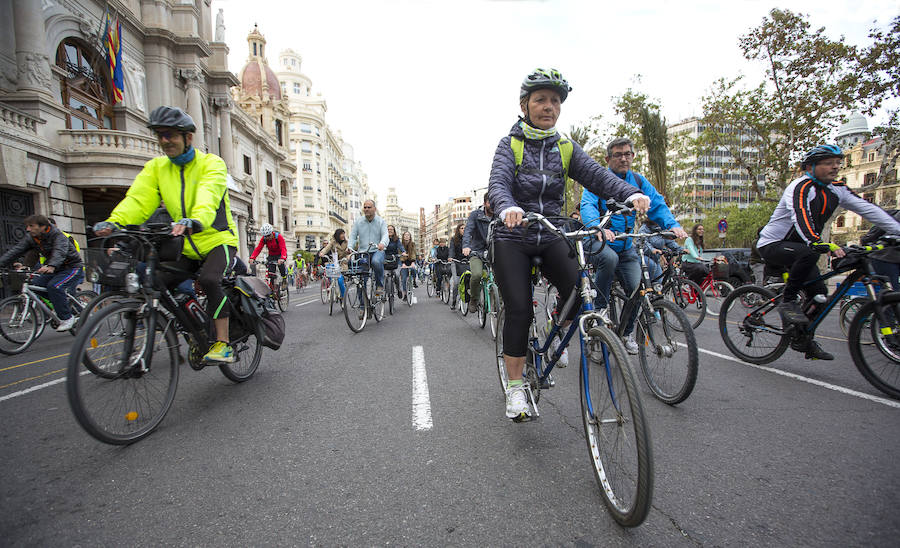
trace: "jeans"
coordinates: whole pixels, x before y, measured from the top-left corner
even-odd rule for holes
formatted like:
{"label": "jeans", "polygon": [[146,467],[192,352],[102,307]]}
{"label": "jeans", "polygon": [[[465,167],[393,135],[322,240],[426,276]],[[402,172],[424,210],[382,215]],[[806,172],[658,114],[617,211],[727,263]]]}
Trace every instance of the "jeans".
{"label": "jeans", "polygon": [[407,291],[407,280],[410,279],[414,280],[416,273],[417,269],[413,266],[409,267],[401,267],[400,272],[401,292],[405,295]]}
{"label": "jeans", "polygon": [[340,296],[342,300],[346,289],[343,275],[336,279],[340,290]]}
{"label": "jeans", "polygon": [[385,254],[383,250],[372,252],[371,257],[371,267],[374,272],[375,277],[376,287],[383,288],[384,284],[384,270]]}
{"label": "jeans", "polygon": [[[626,296],[630,296],[639,284],[641,271],[638,254],[633,246],[618,253],[608,246],[604,247],[602,252],[597,253],[602,243],[594,237],[591,244],[592,262],[596,271],[595,280],[598,292],[597,299],[595,303],[598,309],[607,307],[614,274],[621,284]],[[624,335],[630,335],[633,330],[638,308],[635,307],[625,326]]]}
{"label": "jeans", "polygon": [[66,294],[70,288],[76,287],[84,278],[84,269],[80,266],[74,269],[67,269],[56,272],[52,274],[43,274],[34,278],[31,284],[47,288],[48,296],[59,319],[66,320],[72,317]]}

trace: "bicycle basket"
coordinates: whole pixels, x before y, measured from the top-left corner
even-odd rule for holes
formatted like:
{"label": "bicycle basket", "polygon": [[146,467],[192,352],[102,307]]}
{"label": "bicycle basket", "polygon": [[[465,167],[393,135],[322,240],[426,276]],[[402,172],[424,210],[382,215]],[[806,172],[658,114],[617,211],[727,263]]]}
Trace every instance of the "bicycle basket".
{"label": "bicycle basket", "polygon": [[360,255],[356,255],[351,258],[349,262],[348,274],[355,275],[368,273],[369,269],[369,258],[367,254]]}
{"label": "bicycle basket", "polygon": [[713,274],[715,278],[721,280],[729,278],[729,265],[727,259],[723,256],[717,256],[713,261],[712,268]]}
{"label": "bicycle basket", "polygon": [[386,270],[395,270],[398,266],[398,255],[390,255],[385,257],[384,268]]}
{"label": "bicycle basket", "polygon": [[327,263],[325,269],[326,275],[330,278],[339,278],[341,275],[341,271],[340,266],[334,263]]}
{"label": "bicycle basket", "polygon": [[106,248],[88,248],[83,250],[85,262],[85,270],[86,278],[89,282],[96,283],[109,287],[120,288],[125,286],[125,279],[127,274],[136,270],[137,260],[118,251],[111,251]]}

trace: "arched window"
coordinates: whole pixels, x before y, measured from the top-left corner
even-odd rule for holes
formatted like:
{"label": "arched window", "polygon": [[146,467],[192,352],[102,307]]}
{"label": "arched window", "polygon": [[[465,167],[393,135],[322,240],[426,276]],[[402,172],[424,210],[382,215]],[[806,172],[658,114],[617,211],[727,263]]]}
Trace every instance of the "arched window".
{"label": "arched window", "polygon": [[114,129],[114,124],[108,74],[103,72],[104,64],[97,54],[91,49],[72,39],[67,39],[60,44],[57,50],[56,63],[66,74],[61,79],[61,102],[68,112],[67,121],[67,129]]}
{"label": "arched window", "polygon": [[845,217],[842,215],[837,218],[836,222],[836,226],[837,228],[841,228],[845,226]]}

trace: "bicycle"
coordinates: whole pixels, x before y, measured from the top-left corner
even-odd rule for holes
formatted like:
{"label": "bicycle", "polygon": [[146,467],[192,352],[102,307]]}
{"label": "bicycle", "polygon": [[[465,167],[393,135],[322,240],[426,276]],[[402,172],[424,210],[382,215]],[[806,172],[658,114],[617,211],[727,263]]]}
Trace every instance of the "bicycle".
{"label": "bicycle", "polygon": [[[451,306],[455,305],[461,316],[465,317],[468,313],[469,291],[468,284],[471,274],[468,268],[468,260],[458,260],[451,257],[450,263],[456,263],[466,268],[459,277],[458,283],[454,286],[451,281],[449,282],[451,295],[450,294]],[[456,268],[451,265],[451,269]]]}
{"label": "bicycle", "polygon": [[408,307],[412,307],[415,302],[415,296],[414,291],[417,286],[418,273],[418,269],[414,264],[410,266],[403,265],[399,268],[402,270],[407,270],[406,285],[406,290],[403,300],[407,303]]}
{"label": "bicycle", "polygon": [[425,278],[426,289],[426,293],[429,298],[434,297],[437,283],[436,282],[436,270],[434,262],[428,262],[426,266],[427,272]]}
{"label": "bicycle", "polygon": [[451,260],[446,261],[438,259],[434,264],[437,268],[436,281],[436,285],[440,298],[444,303],[449,305],[451,294]]}
{"label": "bicycle", "polygon": [[336,262],[326,264],[326,278],[323,278],[323,284],[327,279],[329,282],[327,291],[328,295],[327,300],[329,304],[329,315],[333,315],[334,304],[337,302],[342,309],[344,305],[343,297],[340,294],[340,289],[338,280],[342,275],[340,264]]}
{"label": "bicycle", "polygon": [[343,300],[344,316],[349,328],[356,333],[361,332],[364,328],[370,315],[379,323],[384,317],[384,297],[376,298],[374,277],[370,269],[371,255],[376,246],[370,244],[366,251],[352,251],[348,259],[348,270],[344,273],[345,283],[345,288]]}
{"label": "bicycle", "polygon": [[277,271],[277,261],[267,261],[264,263],[261,261],[254,261],[260,265],[265,264],[267,269],[265,274],[266,282],[270,290],[270,296],[277,305],[280,311],[285,312],[289,305],[290,297],[289,286],[285,277],[279,278]]}
{"label": "bicycle", "polygon": [[[26,351],[43,333],[47,324],[56,329],[63,321],[58,317],[48,296],[47,288],[28,283],[39,274],[23,271],[6,271],[5,277],[14,279],[18,275],[24,277],[19,293],[8,297],[0,301],[0,354],[13,355]],[[74,316],[79,317],[83,312],[86,306],[97,294],[92,291],[77,290],[75,294],[67,292],[66,296],[70,311]],[[74,336],[77,334],[78,324],[68,331]]]}
{"label": "bicycle", "polygon": [[698,285],[704,295],[707,313],[713,317],[718,317],[722,307],[723,299],[736,289],[728,282],[716,279],[714,275],[714,269],[715,261],[702,261],[712,263],[711,267],[702,281]]}
{"label": "bicycle", "polygon": [[477,255],[482,259],[483,266],[481,282],[481,299],[476,308],[477,317],[482,330],[486,324],[490,323],[490,327],[492,339],[496,340],[497,334],[498,310],[500,303],[500,299],[499,290],[494,279],[493,269],[489,260],[487,250]]}
{"label": "bicycle", "polygon": [[394,307],[395,293],[399,291],[399,278],[396,273],[399,258],[395,255],[385,256],[384,280],[385,300],[386,298],[389,315],[393,315]]}
{"label": "bicycle", "polygon": [[[585,258],[583,238],[594,236],[621,207],[609,200],[608,211],[599,226],[565,233],[541,214],[528,213],[523,217],[529,222],[539,222],[550,231],[563,237],[575,254],[579,269],[579,286],[574,289],[553,322],[545,341],[539,342],[537,324],[532,320],[525,363],[524,382],[533,416],[539,417],[537,406],[542,383],[546,383],[563,350],[577,330],[581,349],[580,397],[583,423],[594,475],[606,505],[615,520],[623,526],[632,527],[642,524],[649,511],[652,497],[653,469],[649,429],[629,361],[619,338],[606,327],[603,319],[593,306],[593,294],[589,270]],[[504,396],[508,381],[502,350],[502,327],[506,316],[501,308],[496,347],[496,357],[499,379]],[[576,318],[568,327],[556,352],[548,356],[551,341],[564,329],[560,318],[565,318],[580,299],[580,309]]]}
{"label": "bicycle", "polygon": [[[680,254],[667,250],[663,250],[663,256],[667,259],[667,264],[660,282],[662,286],[662,294],[669,300],[674,303],[686,313],[690,312],[698,314],[691,322],[691,327],[695,329],[701,324],[705,317],[707,312],[706,298],[702,289],[695,282],[684,276],[680,269]],[[674,324],[672,328],[679,329]]]}
{"label": "bicycle", "polygon": [[866,380],[879,390],[894,398],[900,398],[900,297],[900,292],[883,292],[876,294],[875,282],[886,282],[886,277],[875,274],[868,256],[871,252],[900,245],[900,238],[884,237],[880,241],[887,243],[867,246],[849,246],[845,248],[850,259],[843,261],[840,266],[804,283],[805,287],[843,273],[851,272],[829,299],[821,296],[805,300],[804,309],[810,321],[805,325],[784,325],[777,308],[783,296],[761,286],[745,285],[737,289],[725,299],[719,321],[719,330],[725,344],[732,353],[743,361],[755,364],[765,364],[775,361],[785,352],[789,344],[801,347],[814,338],[816,330],[830,311],[839,303],[855,282],[860,281],[865,285],[869,299],[853,317],[848,330],[848,345],[853,362]]}
{"label": "bicycle", "polygon": [[624,336],[628,320],[637,308],[634,328],[641,368],[648,386],[655,397],[672,406],[684,401],[691,394],[698,376],[699,353],[693,329],[684,311],[674,303],[664,298],[662,284],[652,282],[646,262],[643,246],[645,240],[658,235],[673,239],[675,235],[667,230],[651,233],[620,234],[616,236],[616,240],[634,239],[641,270],[639,282],[631,294],[626,296],[620,286],[611,288],[609,308],[610,319],[616,327],[615,331],[620,337]]}
{"label": "bicycle", "polygon": [[[112,444],[130,444],[144,438],[159,426],[173,403],[178,382],[181,358],[178,334],[186,340],[188,364],[196,371],[213,364],[232,382],[243,382],[252,377],[259,365],[262,353],[263,332],[261,323],[248,311],[242,295],[250,295],[241,285],[243,278],[233,276],[223,279],[222,286],[228,296],[226,303],[230,309],[229,338],[236,355],[234,363],[204,363],[203,357],[206,350],[216,339],[212,321],[194,299],[186,296],[175,297],[158,278],[158,271],[183,272],[160,263],[159,247],[170,238],[171,228],[166,225],[162,228],[122,229],[113,234],[116,238],[126,237],[137,243],[146,258],[145,282],[140,282],[136,273],[127,273],[125,286],[129,297],[96,311],[78,333],[68,359],[66,378],[68,400],[77,421],[85,431],[100,441]],[[248,285],[255,278],[246,278]]]}

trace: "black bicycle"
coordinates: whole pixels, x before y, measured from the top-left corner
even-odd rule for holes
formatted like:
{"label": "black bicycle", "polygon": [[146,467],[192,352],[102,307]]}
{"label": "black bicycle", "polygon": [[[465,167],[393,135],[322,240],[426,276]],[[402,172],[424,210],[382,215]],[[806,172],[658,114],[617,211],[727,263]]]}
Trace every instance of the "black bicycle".
{"label": "black bicycle", "polygon": [[193,275],[160,264],[159,249],[170,237],[171,227],[154,225],[143,228],[126,228],[115,233],[110,237],[130,239],[139,249],[146,267],[143,283],[133,271],[125,274],[128,297],[95,311],[79,331],[69,355],[67,371],[67,392],[69,402],[78,423],[97,440],[112,444],[130,444],[147,436],[160,424],[173,403],[178,381],[181,358],[178,334],[186,339],[188,363],[195,371],[210,365],[218,366],[225,376],[235,382],[243,382],[252,377],[260,363],[263,337],[262,325],[245,307],[242,295],[250,296],[239,277],[223,278],[222,286],[228,298],[225,303],[230,309],[229,344],[235,351],[234,363],[204,363],[203,356],[216,339],[212,321],[195,299],[184,295],[176,297],[163,284],[158,274],[164,271]]}

